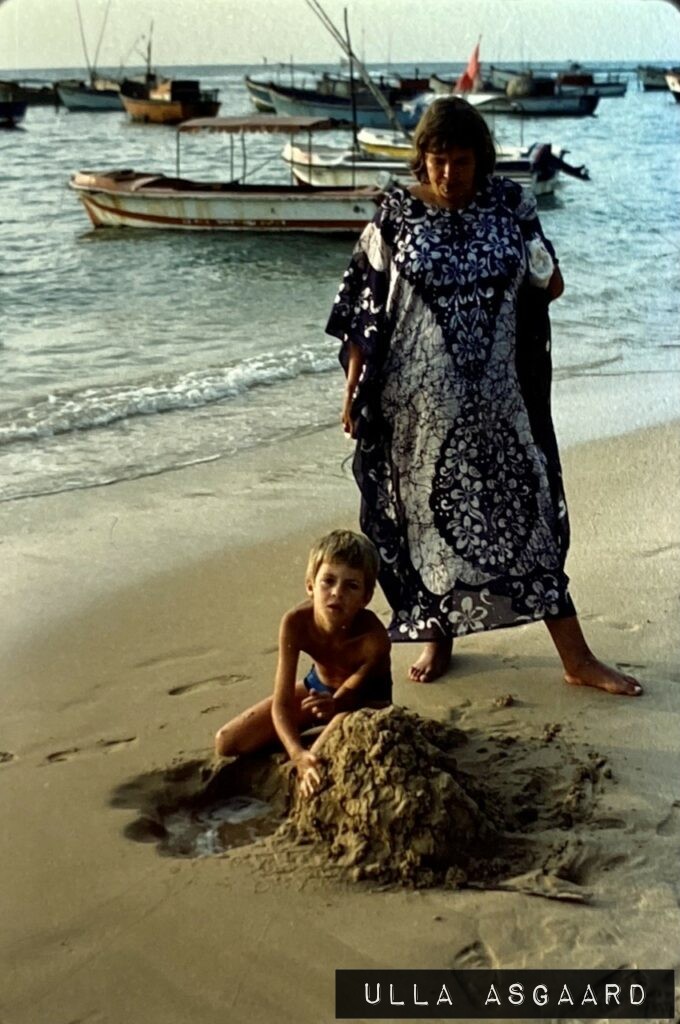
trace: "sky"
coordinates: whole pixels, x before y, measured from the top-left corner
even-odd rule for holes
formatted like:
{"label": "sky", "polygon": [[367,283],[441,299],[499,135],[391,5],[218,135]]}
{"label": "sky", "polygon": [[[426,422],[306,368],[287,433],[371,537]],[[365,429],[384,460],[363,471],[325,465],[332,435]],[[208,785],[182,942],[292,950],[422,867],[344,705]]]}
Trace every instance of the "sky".
{"label": "sky", "polygon": [[[680,62],[680,12],[663,0],[323,0],[324,9],[339,27],[346,6],[354,50],[368,63],[411,62],[420,64],[465,61],[481,33],[481,58],[488,61],[601,60]],[[141,37],[145,36],[153,19],[153,60],[157,66],[191,64],[258,64],[262,62],[333,63],[339,59],[339,48],[304,0],[112,0],[98,60],[99,67],[140,63]],[[75,0],[0,0],[0,69],[80,67],[84,62]],[[108,0],[80,0],[90,61],[94,55]]]}

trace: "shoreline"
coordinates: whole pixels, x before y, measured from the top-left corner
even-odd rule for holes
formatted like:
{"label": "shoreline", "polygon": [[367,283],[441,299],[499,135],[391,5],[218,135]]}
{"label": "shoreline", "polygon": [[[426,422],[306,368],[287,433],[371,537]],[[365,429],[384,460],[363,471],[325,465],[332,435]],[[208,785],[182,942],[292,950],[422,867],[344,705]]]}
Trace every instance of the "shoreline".
{"label": "shoreline", "polygon": [[[575,445],[628,433],[680,418],[680,391],[678,371],[653,369],[592,374],[574,371],[565,376],[558,368],[554,374],[552,390],[553,419],[561,452],[565,452]],[[117,434],[107,428],[94,428],[84,434],[93,480],[71,481],[45,489],[29,490],[0,499],[0,508],[7,504],[154,478],[167,473],[178,473],[212,463],[229,463],[247,458],[249,454],[272,452],[284,446],[337,430],[335,389],[329,376],[323,373],[319,379],[304,377],[296,381],[294,394],[287,399],[305,408],[316,403],[321,422],[290,425],[284,435],[264,437],[236,450],[213,452],[214,440],[210,438],[202,449],[193,454],[184,453],[183,460],[174,465],[159,465],[147,470],[133,469],[128,476],[108,467]],[[134,449],[136,462],[143,458],[143,446],[159,446],[165,453],[176,452],[176,438],[182,439],[191,428],[191,410],[179,410],[156,417],[137,417],[127,422],[142,433],[142,447]],[[25,480],[21,459],[31,455],[31,442],[17,442],[12,453],[4,450],[8,479],[18,470],[20,479]],[[68,439],[62,451],[59,434],[42,440],[57,444],[50,454],[50,465],[64,462],[78,478],[81,471],[68,450]],[[259,400],[263,402],[261,414],[271,415],[264,388]],[[232,445],[235,428],[227,427],[227,444]],[[240,413],[226,406],[223,413],[235,416],[234,425]],[[338,396],[340,387],[339,371],[334,371]],[[20,444],[28,445],[24,454],[16,446]],[[81,442],[82,438],[66,434],[67,438]],[[50,444],[40,459],[47,459]],[[13,462],[17,451],[20,457],[17,465]],[[277,390],[277,401],[284,400]],[[202,409],[209,414],[210,405]],[[211,415],[218,416],[219,407]]]}
{"label": "shoreline", "polygon": [[[387,890],[325,882],[236,854],[195,860],[158,855],[154,841],[134,842],[125,833],[136,813],[115,795],[150,786],[150,778],[210,762],[212,734],[229,716],[271,691],[279,616],[301,598],[308,545],[329,526],[356,526],[357,494],[346,460],[352,450],[336,429],[270,450],[157,477],[0,508],[0,554],[11,570],[0,577],[5,648],[0,811],[10,825],[0,838],[0,857],[9,911],[0,918],[0,952],[9,964],[0,1015],[15,1024],[82,1019],[111,1024],[127,1019],[156,1023],[269,1024],[282,1014],[303,1024],[333,1019],[333,970],[357,967],[611,967],[612,963],[680,969],[680,911],[676,868],[680,847],[680,737],[672,723],[680,716],[680,667],[677,661],[677,580],[680,570],[680,526],[676,499],[680,421],[568,449],[563,462],[574,537],[567,567],[584,627],[598,655],[638,672],[647,692],[637,701],[564,685],[546,630],[537,624],[465,638],[445,679],[429,685],[408,684],[404,674],[414,647],[401,644],[394,651],[395,701],[428,718],[451,720],[475,737],[467,756],[483,772],[482,740],[511,741],[538,758],[535,738],[557,729],[575,752],[595,751],[611,765],[613,778],[595,793],[599,810],[591,828],[564,834],[581,886],[594,894],[588,906],[508,890]],[[371,605],[381,617],[388,611],[379,595]],[[516,699],[510,707],[493,703],[509,692]]]}

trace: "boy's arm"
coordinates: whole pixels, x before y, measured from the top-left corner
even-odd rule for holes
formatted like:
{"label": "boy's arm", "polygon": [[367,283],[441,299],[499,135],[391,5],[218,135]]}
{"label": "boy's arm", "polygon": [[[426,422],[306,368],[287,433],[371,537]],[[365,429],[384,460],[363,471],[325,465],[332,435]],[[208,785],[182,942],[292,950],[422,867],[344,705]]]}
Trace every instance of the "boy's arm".
{"label": "boy's arm", "polygon": [[336,713],[353,710],[361,705],[361,687],[365,680],[381,673],[389,672],[390,656],[390,642],[386,630],[379,622],[367,637],[364,646],[365,657],[359,667],[335,692],[332,699],[335,706]]}
{"label": "boy's arm", "polygon": [[295,759],[303,749],[300,739],[297,723],[295,688],[297,666],[300,651],[295,620],[295,612],[288,612],[282,618],[279,631],[279,641],[278,660],[275,679],[272,710],[273,722],[278,735],[291,760]]}
{"label": "boy's arm", "polygon": [[309,797],[319,787],[320,779],[318,770],[319,761],[316,755],[301,745],[298,724],[298,709],[295,691],[297,666],[300,650],[295,612],[288,612],[282,619],[279,632],[279,651],[272,707],[272,718],[277,733],[291,760],[296,766],[303,795]]}

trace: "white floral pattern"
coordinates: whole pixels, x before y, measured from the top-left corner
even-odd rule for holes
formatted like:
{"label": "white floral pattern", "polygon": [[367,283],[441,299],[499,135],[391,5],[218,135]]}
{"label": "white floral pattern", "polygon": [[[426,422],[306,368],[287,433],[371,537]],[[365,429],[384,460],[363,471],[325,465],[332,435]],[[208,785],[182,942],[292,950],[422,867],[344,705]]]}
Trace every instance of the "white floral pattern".
{"label": "white floral pattern", "polygon": [[450,211],[424,203],[402,187],[390,192],[359,241],[337,297],[327,330],[342,340],[341,360],[346,365],[348,340],[361,345],[366,363],[356,407],[361,416],[354,471],[362,493],[361,525],[381,553],[381,583],[395,614],[390,631],[394,640],[419,640],[466,633],[573,612],[563,568],[569,536],[556,447],[553,455],[536,443],[515,364],[518,292],[527,272],[526,243],[538,237],[550,252],[537,219],[534,199],[506,178],[488,179],[473,203],[461,211]]}

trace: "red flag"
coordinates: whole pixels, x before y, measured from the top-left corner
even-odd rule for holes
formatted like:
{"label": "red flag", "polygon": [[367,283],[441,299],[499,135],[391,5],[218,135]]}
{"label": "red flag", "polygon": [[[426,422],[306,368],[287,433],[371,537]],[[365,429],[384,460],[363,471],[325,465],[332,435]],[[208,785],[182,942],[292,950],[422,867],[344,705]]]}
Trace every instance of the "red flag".
{"label": "red flag", "polygon": [[479,58],[480,37],[469,59],[467,66],[465,70],[458,79],[453,88],[453,93],[465,93],[474,91],[479,85],[481,69]]}

